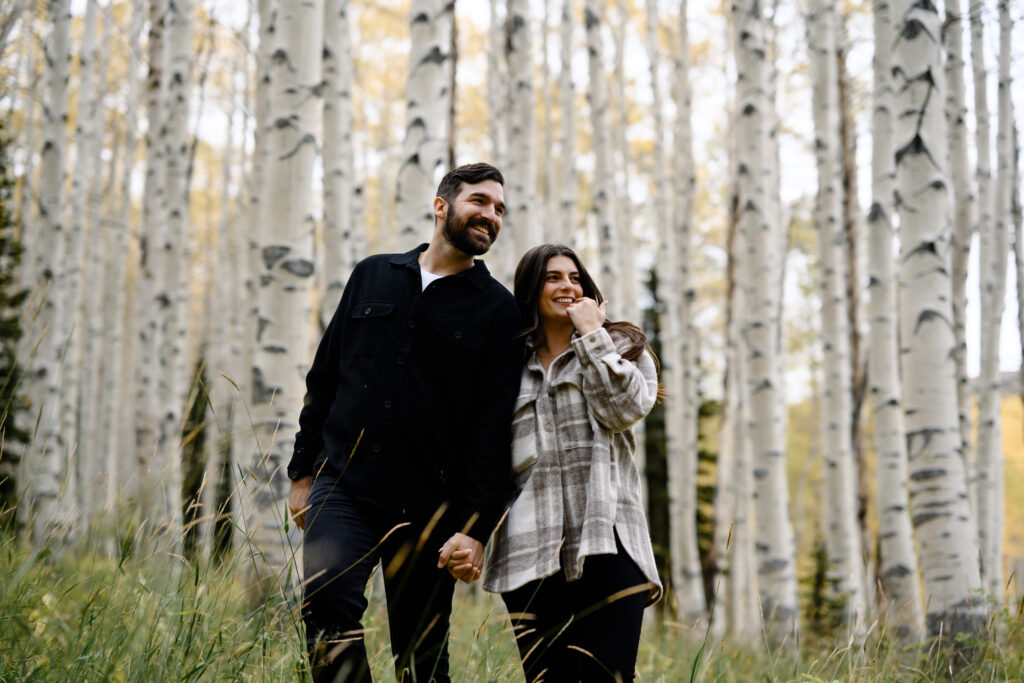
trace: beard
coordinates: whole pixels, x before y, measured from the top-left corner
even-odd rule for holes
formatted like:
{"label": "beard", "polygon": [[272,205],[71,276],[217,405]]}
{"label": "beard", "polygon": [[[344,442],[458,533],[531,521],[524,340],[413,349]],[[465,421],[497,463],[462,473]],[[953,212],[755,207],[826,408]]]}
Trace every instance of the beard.
{"label": "beard", "polygon": [[[473,216],[465,219],[455,216],[453,211],[449,211],[446,217],[444,227],[444,235],[448,242],[460,251],[472,256],[478,256],[486,253],[497,237],[493,224],[485,219],[478,216]],[[479,226],[487,230],[487,238],[472,228]]]}

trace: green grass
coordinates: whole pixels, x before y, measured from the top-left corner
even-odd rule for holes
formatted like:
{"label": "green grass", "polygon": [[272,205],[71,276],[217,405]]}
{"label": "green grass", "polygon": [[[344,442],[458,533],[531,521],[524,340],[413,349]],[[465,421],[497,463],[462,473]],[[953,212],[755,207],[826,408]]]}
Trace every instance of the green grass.
{"label": "green grass", "polygon": [[[238,561],[205,567],[155,550],[143,556],[114,553],[84,541],[58,555],[47,550],[37,552],[6,537],[0,547],[0,681],[306,681],[301,627],[296,606],[280,598],[252,609]],[[989,637],[967,644],[975,656],[971,665],[959,664],[951,677],[944,660],[917,649],[901,652],[884,633],[872,632],[863,647],[845,647],[826,637],[804,634],[798,648],[771,653],[759,643],[744,647],[698,639],[652,613],[644,632],[638,663],[638,681],[927,681],[947,678],[966,681],[1024,680],[1024,626],[1019,613],[996,616]],[[451,639],[452,674],[455,681],[523,681],[517,654],[503,606],[497,598],[459,585],[456,598]],[[366,619],[367,643],[375,680],[393,681],[383,600],[375,590]]]}

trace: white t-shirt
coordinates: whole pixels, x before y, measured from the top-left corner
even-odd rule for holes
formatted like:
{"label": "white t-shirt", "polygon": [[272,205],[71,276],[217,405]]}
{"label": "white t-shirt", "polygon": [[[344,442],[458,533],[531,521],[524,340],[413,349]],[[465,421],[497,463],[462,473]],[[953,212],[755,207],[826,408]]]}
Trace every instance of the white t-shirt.
{"label": "white t-shirt", "polygon": [[425,290],[428,285],[432,282],[439,279],[444,276],[426,271],[421,265],[421,278],[422,290]]}

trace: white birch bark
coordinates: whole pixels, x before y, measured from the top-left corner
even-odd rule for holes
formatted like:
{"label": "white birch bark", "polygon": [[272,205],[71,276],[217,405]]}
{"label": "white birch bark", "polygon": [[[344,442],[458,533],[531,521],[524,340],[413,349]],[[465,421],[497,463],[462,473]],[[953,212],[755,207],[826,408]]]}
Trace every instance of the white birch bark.
{"label": "white birch bark", "polygon": [[717,633],[727,633],[739,643],[750,643],[760,636],[760,617],[757,602],[758,587],[754,553],[755,540],[751,525],[753,486],[753,456],[749,433],[746,426],[749,422],[746,356],[743,350],[741,323],[746,306],[746,278],[749,272],[745,258],[747,251],[745,238],[735,221],[731,230],[729,250],[730,308],[728,328],[726,383],[721,436],[716,505],[716,543],[720,560],[713,619],[725,623],[715,628]]}
{"label": "white birch bark", "polygon": [[743,346],[736,352],[745,354],[746,381],[749,417],[748,428],[752,451],[753,500],[756,517],[753,533],[756,543],[758,583],[762,620],[773,643],[793,635],[798,617],[795,559],[795,541],[789,513],[789,499],[785,465],[785,438],[777,404],[784,402],[777,359],[780,318],[778,279],[782,276],[778,216],[772,209],[772,157],[775,152],[770,140],[772,120],[766,38],[766,22],[759,1],[741,1],[732,4],[737,70],[737,175],[738,228],[745,246],[745,308],[741,323]]}
{"label": "white birch bark", "polygon": [[975,594],[981,587],[977,548],[974,541],[963,460],[959,457],[960,439],[956,397],[955,333],[953,327],[949,274],[951,237],[947,175],[945,165],[947,140],[942,101],[940,22],[934,7],[907,0],[897,0],[892,3],[895,28],[892,72],[896,101],[895,151],[898,207],[900,211],[901,348],[910,481],[910,500],[924,582],[927,634],[948,637],[960,632],[980,633],[987,611]]}
{"label": "white birch bark", "polygon": [[[658,33],[660,27],[658,6],[656,0],[647,0],[645,7],[645,36],[652,101],[652,132],[654,139],[652,209],[660,248],[658,254],[658,300],[663,303],[662,380],[666,388],[665,411],[666,461],[669,501],[669,542],[673,608],[677,620],[695,633],[700,633],[706,617],[702,575],[696,535],[696,449],[685,441],[692,425],[683,424],[683,363],[679,340],[682,335],[676,274],[677,270],[674,227],[668,204],[669,183],[660,71],[661,55]],[[631,277],[636,267],[629,267],[620,277]],[[595,195],[603,189],[599,183],[595,188]],[[622,235],[623,243],[630,236]]]}
{"label": "white birch bark", "polygon": [[[26,254],[31,253],[34,219],[31,204],[35,179],[37,112],[41,109],[37,104],[38,97],[24,97],[22,111],[25,118],[24,151],[20,186],[16,195],[15,214],[21,227],[21,240]],[[28,76],[25,87],[32,92],[38,92],[40,80],[38,72],[35,32],[35,17],[32,12],[25,16],[23,30],[34,37],[28,43]],[[33,272],[31,259],[26,259],[22,264],[26,282],[35,282],[37,274]]]}
{"label": "white birch bark", "polygon": [[158,461],[160,485],[152,494],[158,497],[154,511],[158,528],[165,530],[173,548],[181,543],[182,511],[181,427],[189,386],[186,353],[189,288],[185,286],[188,258],[189,236],[188,164],[189,154],[189,111],[191,84],[193,21],[191,0],[168,0],[165,27],[166,32],[167,106],[164,127],[167,131],[164,150],[166,167],[166,229],[161,240],[156,241],[157,299],[160,304],[159,390],[160,396]]}
{"label": "white birch bark", "polygon": [[1004,595],[1002,542],[1004,510],[1003,453],[1001,416],[1000,349],[1001,326],[1004,308],[1009,237],[1011,230],[1011,196],[1013,140],[1013,108],[1010,94],[1011,76],[1010,72],[1012,24],[1007,3],[1002,1],[999,5],[1000,40],[998,82],[997,178],[995,184],[993,216],[987,241],[983,239],[980,255],[982,298],[988,302],[982,309],[981,329],[977,459],[977,514],[982,576],[986,593],[995,605],[1002,605]]}
{"label": "white birch bark", "polygon": [[98,150],[97,143],[98,102],[96,98],[96,75],[99,44],[97,34],[98,6],[96,0],[91,0],[86,4],[79,60],[79,103],[75,129],[75,157],[72,173],[64,251],[64,267],[55,293],[58,298],[60,314],[56,331],[65,347],[63,351],[61,382],[61,432],[69,446],[72,460],[72,472],[69,476],[79,497],[75,501],[89,520],[89,511],[81,497],[89,496],[89,488],[100,484],[89,480],[99,471],[89,453],[80,450],[79,410],[82,370],[84,282],[83,267],[85,260],[86,222],[89,169]]}
{"label": "white birch bark", "polygon": [[559,140],[559,148],[560,152],[558,161],[560,194],[559,207],[559,229],[555,236],[558,240],[568,245],[573,243],[576,224],[576,188],[577,178],[575,168],[575,93],[571,67],[573,25],[572,4],[571,0],[563,0],[559,33],[560,55],[559,91],[560,99],[561,128]]}
{"label": "white birch bark", "polygon": [[270,98],[271,123],[267,132],[268,160],[262,193],[275,201],[263,203],[260,222],[259,309],[253,365],[252,407],[258,451],[246,456],[246,505],[250,517],[245,527],[253,548],[254,572],[261,594],[267,595],[291,584],[299,538],[284,513],[287,490],[284,468],[290,456],[302,402],[312,319],[310,289],[314,272],[313,254],[314,216],[312,179],[321,115],[320,88],[324,9],[319,1],[280,0],[275,31],[275,47],[267,76]]}
{"label": "white birch bark", "polygon": [[[971,56],[974,92],[975,136],[975,179],[977,186],[977,209],[975,230],[978,234],[979,252],[979,263],[985,264],[987,256],[990,252],[994,219],[993,214],[994,205],[992,175],[992,136],[990,120],[988,89],[988,74],[985,56],[985,35],[983,15],[986,11],[984,0],[969,0],[971,47]],[[981,518],[978,514],[978,443],[969,443],[969,449],[966,453],[968,494],[978,536],[982,533]],[[984,286],[985,275],[981,273],[979,279],[979,297],[982,321],[989,318],[990,301]],[[962,408],[970,414],[972,405]],[[978,436],[982,432],[979,423]],[[979,337],[978,341],[983,344],[983,340]],[[981,543],[979,536],[977,543]]]}
{"label": "white birch bark", "polygon": [[946,54],[946,83],[948,90],[946,104],[946,116],[949,123],[949,147],[953,205],[952,300],[956,341],[957,393],[962,456],[966,459],[971,450],[972,419],[971,398],[966,360],[966,286],[968,263],[974,230],[975,196],[968,155],[967,109],[964,82],[963,27],[963,0],[947,0],[945,25],[943,31]]}
{"label": "white birch bark", "polygon": [[68,523],[74,514],[63,499],[69,475],[67,445],[60,426],[61,356],[63,345],[57,330],[60,322],[60,304],[57,285],[64,262],[64,202],[67,104],[70,67],[70,0],[56,0],[48,5],[48,16],[52,28],[44,49],[45,65],[45,88],[42,101],[43,123],[38,200],[39,223],[34,254],[30,254],[37,277],[38,307],[31,336],[38,340],[38,350],[31,369],[31,381],[42,387],[34,404],[39,406],[38,427],[33,443],[28,505],[23,506],[24,521],[31,528],[33,541],[38,545],[46,545],[66,533]]}
{"label": "white birch bark", "polygon": [[218,507],[218,491],[225,462],[231,462],[231,425],[235,404],[234,388],[226,378],[241,375],[238,363],[241,337],[238,323],[242,308],[241,289],[238,285],[237,251],[241,248],[233,215],[231,192],[235,151],[234,143],[237,96],[237,75],[241,70],[236,67],[230,77],[228,105],[225,117],[225,145],[221,176],[221,190],[218,227],[211,237],[210,251],[216,258],[208,260],[207,309],[210,320],[206,357],[209,413],[203,446],[205,467],[200,493],[200,506],[196,545],[203,557],[211,557],[214,549],[214,535],[220,511]]}
{"label": "white birch bark", "polygon": [[326,284],[320,306],[320,321],[322,329],[326,328],[340,300],[342,292],[354,265],[352,207],[354,196],[354,162],[352,142],[353,129],[351,40],[349,33],[349,0],[325,0],[323,68],[324,94],[323,125],[324,202],[323,240],[325,255],[322,276]]}
{"label": "white birch bark", "polygon": [[451,34],[454,18],[453,3],[449,0],[413,0],[410,12],[410,27],[409,76],[406,89],[407,111],[406,125],[397,185],[397,209],[400,246],[404,250],[428,237],[433,224],[430,206],[422,198],[431,196],[436,188],[435,173],[447,164],[448,114],[450,108]]}
{"label": "white birch bark", "polygon": [[873,6],[874,32],[874,104],[872,120],[872,204],[868,219],[870,323],[870,346],[868,374],[873,422],[873,435],[876,458],[876,499],[878,520],[880,613],[899,642],[907,644],[920,642],[924,634],[923,613],[907,487],[907,458],[900,377],[894,249],[895,230],[892,221],[894,206],[893,108],[894,98],[890,73],[891,63],[892,28],[889,0],[875,0]]}
{"label": "white birch bark", "polygon": [[852,634],[858,636],[863,633],[866,603],[864,594],[863,565],[856,501],[857,482],[855,458],[851,442],[852,388],[851,384],[849,319],[846,307],[845,236],[839,227],[843,225],[839,165],[838,76],[836,68],[836,27],[835,8],[829,0],[815,0],[808,5],[807,29],[814,97],[815,147],[818,181],[815,215],[818,236],[825,376],[823,380],[824,399],[822,407],[825,493],[826,539],[828,554],[828,579],[832,595],[842,603],[842,618]]}
{"label": "white birch bark", "polygon": [[503,67],[502,62],[505,28],[504,22],[499,16],[498,10],[499,4],[498,0],[489,0],[489,21],[487,55],[487,80],[488,126],[490,150],[493,165],[499,168],[504,168],[507,151],[507,114],[509,102],[506,71]]}
{"label": "white birch bark", "polygon": [[[137,348],[134,337],[129,333],[127,311],[132,310],[132,303],[137,293],[128,287],[127,258],[138,249],[130,249],[128,237],[131,229],[131,184],[137,146],[137,107],[127,105],[125,110],[119,202],[114,226],[111,231],[110,263],[107,269],[104,290],[109,326],[105,352],[110,360],[106,365],[103,376],[103,395],[109,399],[109,407],[101,413],[100,452],[104,454],[107,471],[107,497],[109,501],[121,500],[123,482],[133,463],[129,455],[134,452],[133,408],[129,397],[131,372],[124,373],[134,367]],[[126,103],[137,103],[139,92],[139,39],[145,17],[145,0],[133,0],[128,54]]]}
{"label": "white birch bark", "polygon": [[148,9],[149,26],[147,52],[148,71],[146,83],[146,171],[142,205],[142,224],[133,317],[137,326],[134,331],[135,421],[136,442],[134,447],[135,465],[125,478],[128,496],[140,495],[145,518],[157,517],[156,496],[147,495],[146,490],[157,485],[160,469],[157,453],[160,415],[158,387],[161,323],[158,286],[161,276],[157,257],[167,229],[166,219],[165,116],[167,107],[166,94],[164,35],[166,0],[149,0]]}
{"label": "white birch bark", "polygon": [[[642,274],[636,267],[635,261],[633,213],[629,196],[630,170],[631,161],[629,143],[627,138],[629,97],[627,93],[626,56],[625,50],[627,30],[630,18],[626,0],[618,0],[616,21],[613,30],[616,57],[615,62],[615,112],[617,116],[616,124],[612,126],[614,151],[612,155],[614,167],[615,207],[614,224],[622,239],[619,270],[622,274],[622,299],[618,308],[623,319],[636,322],[641,319],[638,295]],[[638,452],[640,472],[644,473],[643,453],[645,449],[642,440],[644,430],[636,430],[638,437]],[[645,484],[646,494],[646,477],[641,477]]]}
{"label": "white birch bark", "polygon": [[614,213],[611,194],[613,185],[610,164],[610,142],[609,138],[607,80],[605,76],[602,31],[602,3],[597,0],[586,0],[584,7],[584,18],[587,40],[589,75],[588,95],[590,106],[592,140],[595,162],[592,186],[592,207],[597,233],[598,254],[596,271],[600,274],[597,278],[605,298],[610,301],[611,317],[615,319],[621,300],[619,273],[615,272],[615,255],[619,251],[620,242],[612,224]]}
{"label": "white birch bark", "polygon": [[[554,150],[554,105],[551,76],[551,64],[549,60],[549,31],[552,0],[544,0],[542,17],[539,34],[540,38],[541,102],[543,117],[543,128],[541,134],[541,147],[544,157]],[[540,241],[548,242],[557,228],[557,199],[555,191],[557,180],[555,176],[553,164],[543,163],[539,167],[543,212],[539,222],[537,235]]]}
{"label": "white birch bark", "polygon": [[[509,144],[505,175],[508,213],[503,219],[503,229],[514,238],[509,274],[513,274],[517,257],[543,240],[539,222],[533,215],[536,179],[534,155],[535,124],[534,117],[534,86],[530,13],[528,0],[508,0],[506,22],[509,94],[508,119]],[[507,259],[507,248],[502,256]]]}
{"label": "white birch bark", "polygon": [[96,388],[100,360],[95,353],[97,340],[90,336],[102,329],[90,315],[98,317],[99,307],[91,293],[99,294],[97,274],[103,271],[103,225],[95,220],[86,223],[86,216],[98,217],[100,207],[93,203],[93,185],[98,182],[95,166],[102,144],[103,92],[99,47],[103,43],[97,29],[99,8],[98,0],[89,0],[86,5],[80,63],[79,107],[75,133],[76,156],[74,165],[70,202],[68,255],[78,266],[68,285],[74,288],[69,304],[75,311],[68,337],[69,348],[65,360],[64,403],[63,413],[64,429],[75,435],[79,502],[86,524],[91,523],[105,500],[94,491],[106,491],[105,467],[94,441],[98,398]]}
{"label": "white birch bark", "polygon": [[[1024,358],[1024,208],[1021,201],[1021,185],[1020,162],[1021,152],[1018,127],[1014,126],[1014,176],[1012,184],[1013,190],[1013,209],[1012,214],[1013,218],[1014,236],[1013,247],[1016,272],[1017,322],[1022,355]],[[1024,558],[1017,560],[1015,573],[1017,582],[1019,596],[1024,597]],[[1020,369],[1020,386],[1024,387],[1024,362]]]}

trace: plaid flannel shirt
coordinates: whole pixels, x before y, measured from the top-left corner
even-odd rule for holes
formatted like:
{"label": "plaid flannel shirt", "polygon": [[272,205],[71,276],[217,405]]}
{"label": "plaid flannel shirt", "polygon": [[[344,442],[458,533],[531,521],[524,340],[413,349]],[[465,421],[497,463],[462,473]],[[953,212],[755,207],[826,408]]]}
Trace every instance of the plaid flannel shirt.
{"label": "plaid flannel shirt", "polygon": [[649,413],[656,400],[658,383],[655,362],[647,350],[633,363],[622,358],[609,332],[603,328],[573,339],[571,348],[552,361],[546,374],[535,353],[524,368],[512,424],[512,470],[519,493],[493,535],[484,586],[490,592],[507,592],[563,569],[568,581],[580,578],[585,556],[616,553],[615,534],[649,582],[648,605],[656,601],[662,593],[643,505],[639,472],[633,457],[637,446],[631,427]]}

